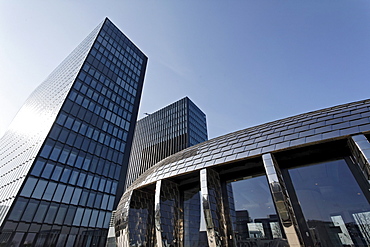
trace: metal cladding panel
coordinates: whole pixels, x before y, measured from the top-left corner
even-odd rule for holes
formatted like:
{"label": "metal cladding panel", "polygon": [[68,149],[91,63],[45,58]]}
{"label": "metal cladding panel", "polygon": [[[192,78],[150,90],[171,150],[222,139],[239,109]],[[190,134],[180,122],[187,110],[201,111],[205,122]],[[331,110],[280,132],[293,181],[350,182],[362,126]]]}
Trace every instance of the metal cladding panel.
{"label": "metal cladding panel", "polygon": [[140,187],[153,183],[158,180],[167,178],[213,166],[220,164],[241,160],[271,152],[303,146],[310,145],[319,142],[343,138],[360,133],[365,133],[370,131],[370,99],[368,99],[315,111],[279,120],[253,127],[231,133],[199,144],[181,151],[161,161],[154,166],[137,179],[128,190],[134,189]]}

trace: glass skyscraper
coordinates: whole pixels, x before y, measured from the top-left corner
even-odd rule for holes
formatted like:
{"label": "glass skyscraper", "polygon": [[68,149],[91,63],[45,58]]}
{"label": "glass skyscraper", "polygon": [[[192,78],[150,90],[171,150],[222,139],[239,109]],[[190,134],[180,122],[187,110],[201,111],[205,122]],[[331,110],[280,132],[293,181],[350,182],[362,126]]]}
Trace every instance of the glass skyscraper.
{"label": "glass skyscraper", "polygon": [[207,135],[206,116],[187,96],[157,111],[138,121],[136,127],[126,180],[126,188],[138,177],[149,168],[161,160],[186,148],[207,140]]}
{"label": "glass skyscraper", "polygon": [[128,162],[143,84],[147,58],[109,19],[105,19],[51,74],[31,95],[25,103],[0,141],[0,246],[105,246],[111,212],[116,206],[123,192]]}

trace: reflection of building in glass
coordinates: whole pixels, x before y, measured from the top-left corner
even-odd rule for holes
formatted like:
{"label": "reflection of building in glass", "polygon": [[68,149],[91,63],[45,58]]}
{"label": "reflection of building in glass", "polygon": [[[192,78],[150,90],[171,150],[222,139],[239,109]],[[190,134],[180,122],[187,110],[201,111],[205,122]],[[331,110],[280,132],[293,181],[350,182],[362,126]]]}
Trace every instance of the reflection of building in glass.
{"label": "reflection of building in glass", "polygon": [[[370,117],[370,99],[307,113],[264,124],[225,135],[186,149],[160,161],[143,174],[127,189],[118,206],[115,225],[117,240],[122,246],[141,246],[144,242],[138,239],[150,239],[145,246],[152,246],[153,242],[165,247],[171,233],[172,244],[181,242],[184,246],[200,246],[202,239],[207,241],[210,246],[368,246],[370,239],[369,229],[370,201],[369,183],[370,177]],[[203,211],[207,232],[197,227],[202,215],[199,211]],[[171,220],[177,220],[175,225],[162,212],[176,212]],[[135,222],[142,222],[145,218],[145,226],[138,226]],[[146,200],[139,194],[146,191]],[[195,194],[201,193],[200,200]],[[143,202],[138,208],[137,201]],[[189,235],[197,237],[189,239]],[[195,222],[195,226],[188,222]],[[135,242],[131,241],[135,235]]]}
{"label": "reflection of building in glass", "polygon": [[241,211],[236,211],[236,228],[234,232],[237,243],[242,242],[248,242],[248,239],[254,239],[258,238],[265,239],[270,239],[277,238],[281,237],[280,226],[276,225],[278,221],[277,215],[271,215],[267,218],[251,219],[249,216],[248,210],[243,210]]}
{"label": "reflection of building in glass", "polygon": [[13,246],[101,246],[105,244],[111,212],[115,208],[122,193],[127,166],[142,89],[147,58],[110,20],[106,19],[69,55],[33,93],[26,102],[1,140],[0,147],[0,245]]}
{"label": "reflection of building in glass", "polygon": [[161,160],[181,150],[207,140],[206,115],[187,97],[184,98],[161,109],[137,121],[127,175],[126,182],[126,188],[138,177],[149,168]]}

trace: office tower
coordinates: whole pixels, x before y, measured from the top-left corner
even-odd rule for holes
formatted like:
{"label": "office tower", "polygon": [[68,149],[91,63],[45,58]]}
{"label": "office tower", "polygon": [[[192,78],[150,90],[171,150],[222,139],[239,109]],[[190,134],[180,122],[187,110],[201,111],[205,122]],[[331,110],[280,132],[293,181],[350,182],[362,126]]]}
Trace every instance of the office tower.
{"label": "office tower", "polygon": [[161,109],[151,114],[137,122],[126,180],[126,188],[138,177],[149,168],[161,160],[181,150],[207,140],[207,136],[206,115],[187,97],[184,98]]}
{"label": "office tower", "polygon": [[111,211],[115,208],[122,193],[141,94],[146,66],[147,58],[109,19],[105,19],[51,74],[30,96],[15,118],[0,142],[0,246],[105,246]]}

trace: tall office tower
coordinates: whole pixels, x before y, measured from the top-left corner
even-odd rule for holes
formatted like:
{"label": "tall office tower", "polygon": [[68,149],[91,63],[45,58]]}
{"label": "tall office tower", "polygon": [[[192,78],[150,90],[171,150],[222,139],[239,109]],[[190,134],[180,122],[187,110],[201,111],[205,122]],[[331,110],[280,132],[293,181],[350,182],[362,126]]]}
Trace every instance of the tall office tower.
{"label": "tall office tower", "polygon": [[186,97],[174,103],[173,103],[138,121],[136,127],[131,153],[126,179],[126,188],[138,177],[149,168],[161,160],[181,150],[207,140],[207,136],[206,115],[187,97]]}
{"label": "tall office tower", "polygon": [[112,209],[116,207],[122,193],[141,94],[147,61],[147,57],[108,19],[105,19],[51,74],[31,95],[19,112],[0,142],[0,246],[105,246],[106,238]]}

